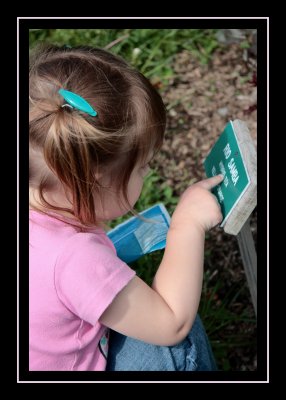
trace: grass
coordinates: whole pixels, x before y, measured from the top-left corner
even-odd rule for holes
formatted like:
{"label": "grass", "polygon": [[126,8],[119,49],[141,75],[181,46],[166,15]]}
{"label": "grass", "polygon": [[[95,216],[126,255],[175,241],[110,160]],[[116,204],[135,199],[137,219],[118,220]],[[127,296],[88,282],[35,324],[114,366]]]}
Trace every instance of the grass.
{"label": "grass", "polygon": [[204,280],[200,305],[199,309],[199,313],[202,317],[219,369],[227,371],[231,369],[229,358],[229,353],[233,348],[250,347],[255,347],[256,343],[255,339],[249,337],[247,333],[236,332],[237,325],[244,323],[246,326],[250,324],[255,324],[256,320],[248,315],[248,311],[245,309],[240,312],[233,310],[237,301],[246,289],[244,286],[233,285],[225,294],[221,295],[221,291],[223,288],[223,281],[217,280],[215,284],[211,283],[211,277],[208,269],[204,274]]}
{"label": "grass", "polygon": [[61,45],[68,45],[72,47],[80,45],[89,45],[95,47],[107,48],[110,51],[121,56],[142,72],[143,74],[160,87],[165,86],[174,75],[171,63],[177,53],[183,50],[191,51],[203,64],[207,64],[213,51],[217,46],[217,41],[215,37],[216,30],[210,29],[100,29],[32,29],[30,32],[30,47],[32,48],[39,42],[43,42]]}

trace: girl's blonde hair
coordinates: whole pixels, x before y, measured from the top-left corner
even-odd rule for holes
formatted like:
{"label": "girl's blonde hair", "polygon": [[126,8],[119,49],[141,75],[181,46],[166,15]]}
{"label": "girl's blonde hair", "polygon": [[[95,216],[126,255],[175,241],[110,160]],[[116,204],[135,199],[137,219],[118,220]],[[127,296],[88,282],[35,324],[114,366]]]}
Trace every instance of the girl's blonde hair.
{"label": "girl's blonde hair", "polygon": [[[127,64],[124,60],[104,50],[87,47],[70,48],[51,46],[41,46],[32,52],[30,59],[30,99],[29,122],[30,165],[29,173],[30,185],[38,189],[41,205],[47,210],[67,211],[84,225],[97,225],[97,219],[94,201],[95,195],[99,196],[104,189],[98,178],[100,172],[108,171],[110,182],[116,186],[119,200],[130,206],[127,197],[127,188],[132,171],[137,164],[144,164],[162,145],[166,121],[165,109],[161,97],[146,78]],[[60,87],[84,97],[99,114],[94,117],[71,108],[62,106],[66,102],[58,93]],[[61,183],[71,203],[70,209],[53,206],[45,198],[45,193],[53,189],[59,182]],[[46,161],[38,163],[39,159]]]}

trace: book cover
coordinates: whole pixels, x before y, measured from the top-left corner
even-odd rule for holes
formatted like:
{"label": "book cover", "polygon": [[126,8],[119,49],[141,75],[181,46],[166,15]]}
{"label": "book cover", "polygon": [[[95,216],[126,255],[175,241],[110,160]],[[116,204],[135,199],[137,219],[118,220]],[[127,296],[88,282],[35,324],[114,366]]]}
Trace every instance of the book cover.
{"label": "book cover", "polygon": [[114,244],[118,257],[127,263],[135,261],[144,255],[152,252],[158,250],[165,248],[166,244],[166,238],[170,223],[170,216],[164,205],[161,203],[153,206],[139,213],[139,214],[143,219],[134,216],[118,225],[107,233],[108,236]]}
{"label": "book cover", "polygon": [[226,126],[224,130],[206,158],[204,162],[204,167],[207,177],[211,177],[219,174],[223,174],[224,178],[223,182],[214,188],[212,191],[217,198],[222,210],[223,218],[221,225],[223,227],[232,211],[243,195],[250,183],[250,179],[239,146],[237,138],[232,121],[230,121]]}

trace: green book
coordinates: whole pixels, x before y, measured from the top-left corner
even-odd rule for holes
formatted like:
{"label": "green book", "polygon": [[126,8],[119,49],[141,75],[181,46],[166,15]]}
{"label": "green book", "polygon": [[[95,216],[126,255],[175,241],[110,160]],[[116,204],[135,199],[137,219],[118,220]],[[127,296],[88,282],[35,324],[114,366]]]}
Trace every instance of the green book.
{"label": "green book", "polygon": [[224,179],[222,183],[215,187],[212,191],[217,198],[222,210],[223,220],[220,226],[224,226],[225,223],[233,210],[243,195],[250,183],[250,179],[239,146],[232,120],[226,126],[224,130],[206,158],[204,162],[204,166],[207,177],[211,177],[215,175],[222,174],[224,175]]}

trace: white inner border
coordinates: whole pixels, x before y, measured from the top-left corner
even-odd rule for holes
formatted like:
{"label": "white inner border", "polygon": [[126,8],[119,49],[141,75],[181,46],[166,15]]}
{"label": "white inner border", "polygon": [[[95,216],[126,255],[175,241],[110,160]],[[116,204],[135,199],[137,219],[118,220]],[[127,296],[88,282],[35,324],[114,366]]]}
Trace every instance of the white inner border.
{"label": "white inner border", "polygon": [[[267,21],[267,140],[267,161],[269,160],[269,17],[17,17],[17,382],[20,383],[104,383],[108,382],[113,383],[124,383],[127,381],[20,381],[19,378],[19,218],[18,220],[19,212],[19,24],[21,20],[28,19],[66,19],[70,20],[77,19],[103,19],[108,20],[119,19],[123,20],[136,19],[156,20],[160,19],[173,20],[193,20],[224,19],[228,20],[245,19],[259,19]],[[266,381],[183,381],[168,381],[169,383],[237,383],[241,382],[252,383],[269,383],[269,163],[267,162],[267,379]],[[167,382],[167,381],[131,381],[130,383],[145,383]]]}

